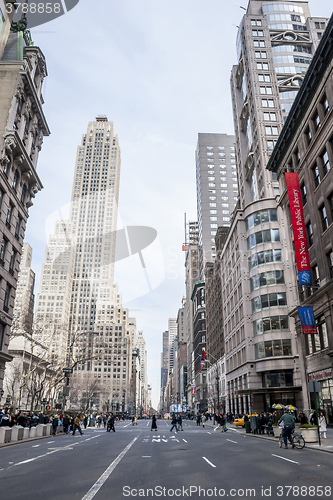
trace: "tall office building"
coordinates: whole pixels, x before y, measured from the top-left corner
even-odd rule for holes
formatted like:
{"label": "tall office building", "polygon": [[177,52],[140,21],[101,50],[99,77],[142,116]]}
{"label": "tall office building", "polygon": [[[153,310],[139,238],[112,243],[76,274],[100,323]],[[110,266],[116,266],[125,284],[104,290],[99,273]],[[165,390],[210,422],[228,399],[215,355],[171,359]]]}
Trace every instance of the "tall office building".
{"label": "tall office building", "polygon": [[120,173],[120,151],[118,139],[111,122],[104,116],[98,116],[94,122],[90,122],[78,148],[74,176],[69,221],[57,221],[55,231],[50,237],[46,251],[37,303],[37,314],[39,318],[47,318],[49,327],[45,331],[43,341],[49,345],[51,356],[56,363],[75,363],[72,385],[84,393],[87,379],[96,381],[94,404],[100,408],[112,407],[119,409],[130,404],[130,388],[132,347],[135,343],[136,331],[128,317],[128,310],[122,307],[122,297],[114,281],[115,250]]}
{"label": "tall office building", "polygon": [[294,321],[287,313],[295,304],[292,275],[293,266],[286,243],[288,222],[278,204],[279,188],[276,175],[266,170],[268,160],[289,109],[298,90],[324,29],[327,19],[311,19],[307,1],[271,1],[251,0],[239,28],[237,39],[238,64],[232,68],[231,83],[236,141],[236,152],[240,201],[224,246],[221,253],[222,295],[228,393],[228,410],[240,413],[253,410],[260,411],[271,408],[274,402],[289,403],[306,408],[306,384],[301,370]]}
{"label": "tall office building", "polygon": [[211,262],[216,257],[215,237],[218,226],[230,226],[230,217],[238,198],[238,192],[235,150],[235,137],[226,134],[204,133],[199,133],[196,152],[196,175],[197,197],[198,229],[199,251],[199,267],[200,279],[204,278],[204,267],[206,262]]}

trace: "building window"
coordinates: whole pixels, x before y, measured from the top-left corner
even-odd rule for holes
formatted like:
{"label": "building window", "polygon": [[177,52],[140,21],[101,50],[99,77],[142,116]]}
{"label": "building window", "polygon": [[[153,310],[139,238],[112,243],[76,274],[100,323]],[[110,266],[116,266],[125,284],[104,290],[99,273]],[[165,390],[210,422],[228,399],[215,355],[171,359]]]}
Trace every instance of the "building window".
{"label": "building window", "polygon": [[22,217],[19,215],[17,219],[15,230],[15,237],[18,241],[19,240],[20,234],[21,225],[22,221]]}
{"label": "building window", "polygon": [[274,126],[265,126],[265,129],[266,135],[273,135],[277,136],[278,134],[278,128]]}
{"label": "building window", "polygon": [[277,211],[276,209],[272,209],[270,210],[266,210],[258,212],[255,213],[247,217],[246,222],[246,230],[248,230],[254,227],[264,223],[273,222],[277,222]]}
{"label": "building window", "polygon": [[266,388],[273,387],[293,387],[293,372],[290,370],[285,370],[287,371],[265,372],[262,375],[262,387]]}
{"label": "building window", "polygon": [[291,339],[277,339],[275,340],[271,340],[255,344],[255,359],[259,359],[267,357],[286,356],[291,356],[292,354],[291,343]]}
{"label": "building window", "polygon": [[4,266],[5,256],[6,251],[7,241],[4,237],[1,242],[0,251],[0,263],[3,267]]}
{"label": "building window", "polygon": [[330,277],[332,280],[333,278],[333,251],[331,251],[331,252],[327,254],[327,260],[329,269]]}
{"label": "building window", "polygon": [[321,102],[325,116],[327,114],[330,108],[329,105],[326,95],[324,95],[321,101]]}
{"label": "building window", "polygon": [[252,299],[252,313],[260,312],[261,310],[270,308],[271,307],[282,307],[287,306],[286,292],[278,292],[280,293],[263,294],[265,295],[258,296]]}
{"label": "building window", "polygon": [[331,222],[333,222],[333,192],[329,195],[328,200],[330,208],[331,216]]}
{"label": "building window", "polygon": [[253,332],[254,336],[262,335],[262,334],[270,332],[288,330],[289,328],[289,319],[287,315],[285,316],[276,316],[261,318],[253,322]]}
{"label": "building window", "polygon": [[301,191],[302,201],[303,207],[306,205],[307,201],[307,194],[305,185],[304,182],[301,186]]}
{"label": "building window", "polygon": [[307,145],[309,145],[312,139],[312,136],[310,127],[308,126],[305,132],[306,139],[307,143]]}
{"label": "building window", "polygon": [[306,223],[306,230],[308,238],[308,243],[310,248],[312,246],[314,242],[313,233],[311,222],[310,221],[307,225]]}
{"label": "building window", "polygon": [[314,285],[318,287],[320,286],[320,282],[319,269],[317,264],[315,264],[312,268],[312,273]]}
{"label": "building window", "polygon": [[16,258],[17,253],[13,248],[12,252],[9,265],[9,273],[12,275],[14,275],[14,269]]}
{"label": "building window", "polygon": [[323,168],[323,172],[324,176],[329,172],[331,168],[330,165],[327,149],[326,151],[325,149],[321,157],[322,164]]}
{"label": "building window", "polygon": [[273,99],[262,99],[262,107],[266,107],[265,108],[269,107],[273,108],[274,107],[274,103]]}
{"label": "building window", "polygon": [[313,117],[314,128],[316,132],[319,128],[321,124],[319,115],[317,111],[316,111],[315,115]]}
{"label": "building window", "polygon": [[5,295],[4,299],[3,310],[8,313],[9,309],[9,302],[11,290],[11,286],[7,283],[6,288]]}
{"label": "building window", "polygon": [[27,187],[25,183],[22,188],[21,197],[21,203],[24,203],[26,195],[27,189]]}
{"label": "building window", "polygon": [[[276,113],[272,113],[264,112],[264,120],[267,121],[276,121]],[[275,133],[274,135],[276,135]]]}
{"label": "building window", "polygon": [[272,95],[272,87],[268,87],[262,86],[260,88],[260,94],[263,94]]}
{"label": "building window", "polygon": [[328,347],[328,342],[327,327],[324,315],[319,316],[321,317],[316,318],[316,323],[318,334],[307,335],[307,353],[308,355],[322,350]]}
{"label": "building window", "polygon": [[6,218],[6,226],[10,229],[11,218],[12,216],[13,209],[13,205],[9,204],[7,211]]}
{"label": "building window", "polygon": [[321,181],[320,176],[318,165],[316,164],[312,169],[314,179],[315,187],[317,188],[319,185]]}
{"label": "building window", "polygon": [[326,231],[326,230],[328,227],[329,226],[327,216],[325,205],[323,205],[319,210],[321,218],[323,232]]}
{"label": "building window", "polygon": [[255,275],[250,278],[250,284],[251,292],[260,288],[263,287],[280,284],[285,284],[284,275],[284,270],[276,270],[274,271],[270,271],[262,273]]}
{"label": "building window", "polygon": [[253,269],[261,265],[268,264],[276,262],[282,262],[282,254],[280,249],[269,249],[271,250],[267,250],[257,253],[253,254],[248,258],[248,262],[249,270]]}

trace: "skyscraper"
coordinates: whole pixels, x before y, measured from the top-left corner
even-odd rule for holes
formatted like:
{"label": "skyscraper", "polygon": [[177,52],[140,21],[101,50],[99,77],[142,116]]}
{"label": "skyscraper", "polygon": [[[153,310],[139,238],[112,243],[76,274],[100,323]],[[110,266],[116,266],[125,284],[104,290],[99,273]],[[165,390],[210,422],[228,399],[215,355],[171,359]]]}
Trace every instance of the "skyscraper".
{"label": "skyscraper", "polygon": [[43,340],[48,342],[50,353],[56,363],[64,362],[74,366],[73,385],[77,388],[76,399],[94,389],[93,403],[97,407],[119,409],[126,406],[130,396],[129,383],[131,376],[131,363],[132,347],[137,339],[128,318],[128,310],[122,307],[122,297],[114,281],[115,250],[120,172],[120,152],[119,143],[112,124],[105,116],[98,116],[94,122],[89,122],[87,130],[78,146],[72,192],[69,221],[57,221],[55,231],[50,237],[46,252],[37,304],[37,315],[48,319],[49,329]]}
{"label": "skyscraper", "polygon": [[199,269],[200,279],[204,279],[204,269],[205,263],[214,260],[216,255],[215,238],[218,226],[230,226],[230,217],[238,198],[238,192],[235,150],[235,137],[226,134],[204,133],[199,133],[196,154],[196,175],[197,197],[198,228],[199,240]]}
{"label": "skyscraper", "polygon": [[250,0],[237,35],[238,64],[232,68],[231,83],[236,141],[236,151],[240,202],[221,254],[222,284],[222,296],[228,394],[228,409],[233,412],[262,411],[270,408],[274,402],[304,406],[306,402],[306,383],[300,367],[294,321],[287,313],[295,304],[292,274],[293,262],[286,244],[288,222],[279,207],[279,188],[276,175],[266,170],[268,160],[289,109],[303,79],[325,26],[327,20],[311,18],[307,2],[299,1],[288,2],[276,0],[269,3],[258,0]]}

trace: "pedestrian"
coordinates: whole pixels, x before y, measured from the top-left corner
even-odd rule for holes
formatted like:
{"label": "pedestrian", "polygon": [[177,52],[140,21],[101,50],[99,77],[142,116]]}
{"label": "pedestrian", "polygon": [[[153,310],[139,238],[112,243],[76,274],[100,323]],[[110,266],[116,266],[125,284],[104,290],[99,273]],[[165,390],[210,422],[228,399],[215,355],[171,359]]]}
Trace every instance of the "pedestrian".
{"label": "pedestrian", "polygon": [[175,415],[173,415],[171,423],[171,427],[170,431],[174,430],[172,429],[175,428],[176,430],[176,432],[178,432],[177,421],[177,419]]}
{"label": "pedestrian", "polygon": [[181,414],[179,414],[177,419],[178,429],[179,430],[183,431],[182,422],[182,418]]}
{"label": "pedestrian", "polygon": [[201,424],[201,416],[199,413],[196,418],[197,427],[198,426],[202,425]]}
{"label": "pedestrian", "polygon": [[69,423],[70,423],[68,415],[64,415],[63,420],[63,425],[64,433],[67,434],[68,434],[69,430]]}
{"label": "pedestrian", "polygon": [[321,411],[319,416],[318,420],[320,435],[323,433],[323,437],[326,439],[327,424],[325,416],[323,412],[324,411]]}
{"label": "pedestrian", "polygon": [[57,428],[58,426],[58,422],[59,418],[57,414],[53,416],[52,423],[53,435],[56,435]]}
{"label": "pedestrian", "polygon": [[112,412],[108,417],[107,422],[107,432],[110,432],[112,430],[114,433],[115,431],[114,423],[115,421],[115,417]]}
{"label": "pedestrian", "polygon": [[156,415],[154,414],[152,418],[151,430],[151,432],[154,428],[156,432],[157,430],[157,424]]}
{"label": "pedestrian", "polygon": [[74,420],[73,425],[73,434],[71,435],[75,435],[75,431],[78,430],[81,436],[83,433],[80,426],[80,420],[79,415],[77,415]]}
{"label": "pedestrian", "polygon": [[228,430],[226,426],[227,418],[226,414],[223,414],[220,419],[221,431],[222,432],[227,432],[227,430]]}

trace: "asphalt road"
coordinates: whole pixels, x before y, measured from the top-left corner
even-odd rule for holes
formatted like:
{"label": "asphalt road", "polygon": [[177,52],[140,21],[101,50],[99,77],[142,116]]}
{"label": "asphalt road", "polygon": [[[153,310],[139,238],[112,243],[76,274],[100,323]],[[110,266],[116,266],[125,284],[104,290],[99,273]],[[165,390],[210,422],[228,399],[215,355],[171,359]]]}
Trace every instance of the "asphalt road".
{"label": "asphalt road", "polygon": [[87,429],[82,436],[67,435],[5,447],[0,450],[0,497],[6,500],[74,500],[121,500],[127,498],[224,498],[301,498],[306,499],[333,498],[333,455],[313,450],[279,449],[277,442],[258,439],[240,433],[235,429],[221,434],[220,429],[196,427],[195,422],[183,421],[183,432],[170,432],[170,421],[158,421],[158,431],[150,431],[150,422],[139,420],[137,427],[126,421],[117,423],[115,433],[108,433],[103,429]]}

